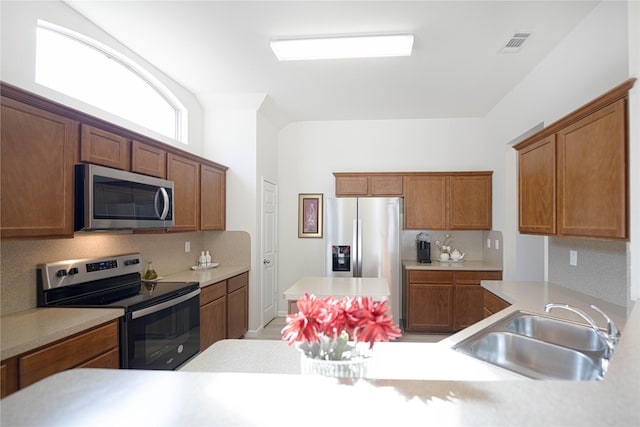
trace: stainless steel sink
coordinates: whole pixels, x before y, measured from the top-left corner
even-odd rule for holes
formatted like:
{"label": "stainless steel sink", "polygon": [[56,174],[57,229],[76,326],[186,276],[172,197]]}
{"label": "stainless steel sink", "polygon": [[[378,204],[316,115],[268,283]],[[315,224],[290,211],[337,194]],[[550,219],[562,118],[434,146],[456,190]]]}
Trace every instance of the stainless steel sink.
{"label": "stainless steel sink", "polygon": [[605,350],[605,343],[599,334],[591,328],[545,317],[534,315],[527,315],[523,314],[515,317],[505,325],[505,329],[512,332],[556,344],[582,351],[600,352]]}
{"label": "stainless steel sink", "polygon": [[606,351],[606,344],[602,337],[592,328],[579,324],[532,313],[517,311],[455,345],[454,349],[476,358],[531,378],[540,379],[595,380],[603,377],[602,361]]}
{"label": "stainless steel sink", "polygon": [[537,379],[594,380],[598,378],[600,374],[599,366],[592,359],[581,352],[528,337],[509,332],[491,332],[470,343],[469,345],[460,349],[466,353],[485,361],[520,374]]}

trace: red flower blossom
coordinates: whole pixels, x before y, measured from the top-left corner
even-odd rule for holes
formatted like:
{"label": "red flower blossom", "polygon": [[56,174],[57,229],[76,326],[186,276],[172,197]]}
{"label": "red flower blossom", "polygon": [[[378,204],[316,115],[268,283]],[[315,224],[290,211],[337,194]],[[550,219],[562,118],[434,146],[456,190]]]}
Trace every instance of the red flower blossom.
{"label": "red flower blossom", "polygon": [[282,329],[283,340],[287,340],[291,344],[296,341],[317,342],[319,333],[334,340],[345,331],[353,341],[369,342],[371,349],[376,341],[387,341],[401,336],[401,330],[392,322],[392,316],[386,314],[389,309],[385,299],[374,303],[371,297],[345,297],[338,299],[331,297],[321,299],[305,293],[304,297],[297,302],[299,313],[287,315],[287,325]]}

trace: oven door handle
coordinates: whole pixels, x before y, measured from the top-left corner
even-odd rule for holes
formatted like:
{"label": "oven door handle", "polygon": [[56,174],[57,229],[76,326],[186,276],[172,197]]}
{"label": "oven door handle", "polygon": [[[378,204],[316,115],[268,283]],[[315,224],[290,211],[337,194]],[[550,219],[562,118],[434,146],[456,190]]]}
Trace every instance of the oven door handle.
{"label": "oven door handle", "polygon": [[152,306],[135,311],[131,312],[131,318],[134,319],[149,315],[173,306],[192,298],[200,294],[200,289],[181,296]]}

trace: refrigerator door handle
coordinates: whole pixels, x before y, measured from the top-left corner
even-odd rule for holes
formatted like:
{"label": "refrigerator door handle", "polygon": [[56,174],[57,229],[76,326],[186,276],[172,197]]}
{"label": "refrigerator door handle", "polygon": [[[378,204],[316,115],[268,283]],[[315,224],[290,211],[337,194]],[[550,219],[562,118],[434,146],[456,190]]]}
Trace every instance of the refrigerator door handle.
{"label": "refrigerator door handle", "polygon": [[362,277],[362,228],[361,221],[362,220],[358,219],[354,221],[354,233],[355,257],[354,273],[354,277]]}

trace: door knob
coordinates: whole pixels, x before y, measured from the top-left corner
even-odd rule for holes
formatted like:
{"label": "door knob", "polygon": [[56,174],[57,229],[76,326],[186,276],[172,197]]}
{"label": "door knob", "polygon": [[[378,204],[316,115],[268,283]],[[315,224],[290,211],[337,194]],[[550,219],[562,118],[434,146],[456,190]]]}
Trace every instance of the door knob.
{"label": "door knob", "polygon": [[262,263],[266,265],[271,263],[271,261],[267,259],[265,259],[262,261],[264,262]]}

